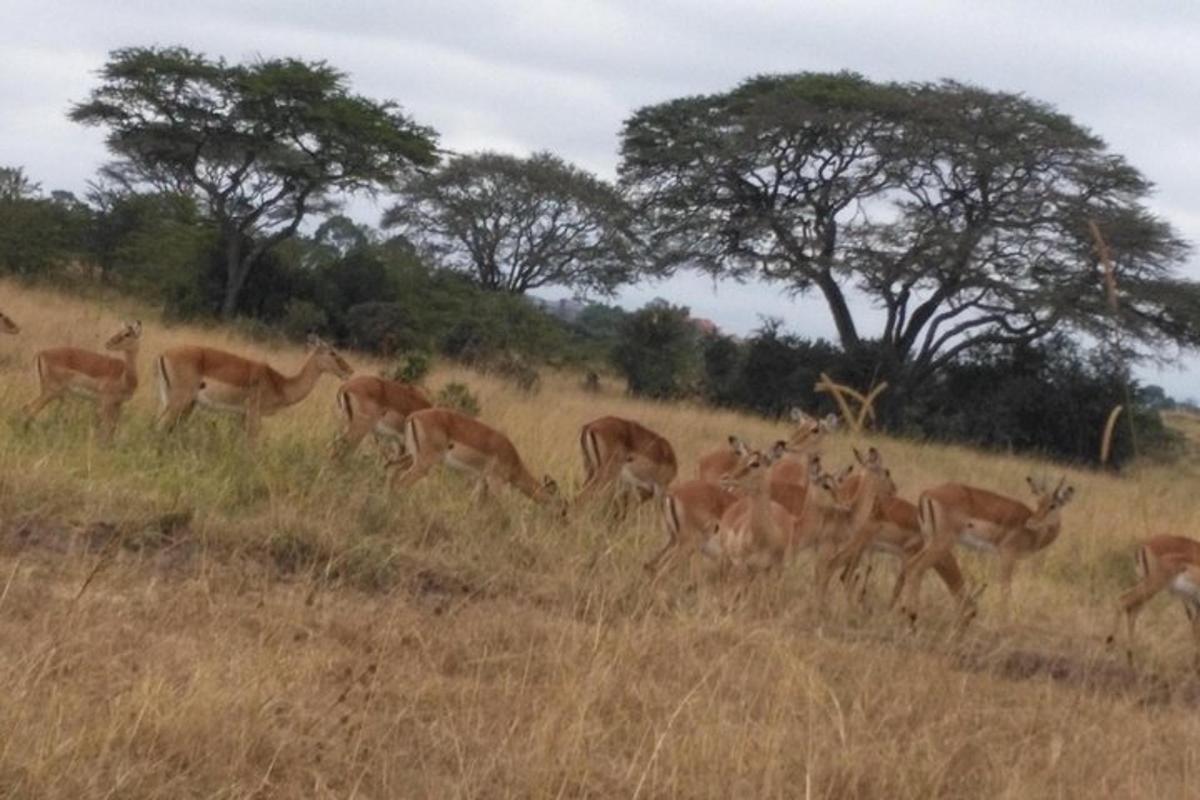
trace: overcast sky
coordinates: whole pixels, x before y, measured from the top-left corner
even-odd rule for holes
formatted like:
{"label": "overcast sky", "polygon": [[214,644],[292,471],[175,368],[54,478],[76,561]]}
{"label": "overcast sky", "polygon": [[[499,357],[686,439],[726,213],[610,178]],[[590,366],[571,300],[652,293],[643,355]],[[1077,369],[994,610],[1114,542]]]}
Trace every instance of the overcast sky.
{"label": "overcast sky", "polygon": [[[687,94],[725,90],[752,73],[850,69],[880,80],[929,80],[947,77],[1047,100],[1100,134],[1158,185],[1152,205],[1194,243],[1200,240],[1200,160],[1194,153],[1200,125],[1200,4],[1181,2],[1090,2],[999,0],[988,2],[874,2],[843,0],[824,2],[661,2],[415,1],[209,0],[138,2],[4,0],[0,43],[0,165],[21,165],[46,188],[80,191],[106,156],[100,131],[76,126],[64,117],[70,102],[85,98],[109,50],[127,45],[178,44],[233,60],[282,55],[325,60],[349,73],[357,92],[399,101],[414,118],[439,130],[445,147],[461,151],[484,148],[520,153],[547,148],[606,177],[614,176],[619,126],[635,107]],[[627,289],[620,301],[632,307],[661,294],[734,332],[748,332],[763,314],[783,317],[791,331],[830,337],[834,328],[821,301],[788,299],[772,286],[721,284],[693,275]],[[1189,358],[1187,371],[1145,372],[1179,397],[1200,396],[1199,362]],[[355,207],[375,224],[378,215],[360,205]],[[1200,263],[1191,264],[1188,274],[1200,280]]]}

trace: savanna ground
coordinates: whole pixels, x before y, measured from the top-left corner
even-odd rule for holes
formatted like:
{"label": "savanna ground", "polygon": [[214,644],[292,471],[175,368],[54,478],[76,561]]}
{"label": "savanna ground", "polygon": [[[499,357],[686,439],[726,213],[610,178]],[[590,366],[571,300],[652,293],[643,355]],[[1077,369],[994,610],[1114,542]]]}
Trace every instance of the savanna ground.
{"label": "savanna ground", "polygon": [[[686,569],[650,588],[640,565],[661,543],[659,519],[649,506],[617,528],[595,514],[564,523],[512,493],[482,507],[468,504],[466,482],[441,470],[406,494],[389,494],[377,452],[369,439],[344,469],[328,463],[336,380],[326,377],[306,402],[265,422],[262,447],[250,453],[230,420],[199,412],[175,439],[163,443],[153,431],[152,355],[173,343],[203,341],[265,357],[287,372],[301,364],[300,348],[263,346],[225,330],[145,324],[141,380],[111,450],[94,445],[89,407],[69,401],[22,431],[16,412],[34,393],[32,353],[52,343],[97,347],[124,316],[147,312],[114,300],[85,301],[5,283],[1,307],[25,327],[21,336],[0,338],[0,795],[12,797],[958,797],[1191,797],[1200,769],[1200,682],[1192,672],[1189,633],[1178,605],[1159,599],[1142,618],[1144,656],[1136,673],[1103,646],[1115,594],[1132,580],[1131,542],[1154,530],[1189,533],[1200,506],[1194,465],[1142,466],[1121,477],[1071,470],[1077,492],[1059,541],[1018,569],[1011,623],[998,619],[995,591],[984,593],[982,616],[960,642],[953,639],[951,605],[931,573],[920,630],[913,635],[883,607],[894,566],[880,559],[867,613],[837,598],[824,622],[813,612],[805,554],[738,608],[726,608],[710,579],[693,586]],[[638,418],[672,439],[688,477],[698,455],[732,432],[763,442],[787,432],[782,425],[699,408],[635,402],[611,387],[598,396],[580,392],[576,375],[548,375],[534,398],[486,377],[442,367],[428,384],[464,379],[479,393],[484,419],[509,433],[535,474],[549,472],[572,493],[581,480],[577,427],[604,412]],[[881,449],[905,497],[949,477],[1026,497],[1024,475],[1060,471],[1031,460],[869,437]],[[848,461],[852,439],[838,435],[824,449],[830,466]],[[978,580],[991,564],[964,554],[964,567]],[[380,365],[348,353],[360,372]]]}

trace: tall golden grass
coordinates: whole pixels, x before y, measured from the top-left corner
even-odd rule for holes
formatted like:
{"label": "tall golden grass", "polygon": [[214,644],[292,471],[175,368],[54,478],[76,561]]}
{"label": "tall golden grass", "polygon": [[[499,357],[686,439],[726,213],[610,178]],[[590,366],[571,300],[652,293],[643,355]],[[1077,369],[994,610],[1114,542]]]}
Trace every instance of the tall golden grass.
{"label": "tall golden grass", "polygon": [[[9,797],[960,797],[1190,797],[1197,781],[1200,684],[1190,670],[1191,644],[1182,615],[1161,600],[1142,619],[1143,662],[1135,673],[1103,647],[1116,593],[1132,579],[1131,544],[1151,531],[1189,532],[1200,508],[1194,465],[1138,466],[1124,476],[1071,470],[1078,491],[1059,541],[1018,568],[1011,623],[1000,622],[985,592],[982,617],[960,642],[951,637],[953,614],[944,592],[928,580],[923,624],[914,635],[882,608],[893,565],[880,561],[868,612],[840,600],[824,620],[814,614],[805,555],[731,609],[706,578],[693,587],[685,569],[651,588],[640,567],[662,536],[652,508],[615,527],[596,514],[564,523],[512,493],[481,507],[467,504],[467,483],[438,472],[406,494],[390,494],[370,442],[343,468],[332,467],[324,450],[336,431],[331,378],[302,404],[264,422],[262,446],[248,452],[233,421],[198,413],[176,438],[163,442],[152,429],[151,356],[174,343],[201,341],[263,357],[287,371],[299,367],[301,349],[256,343],[224,328],[169,327],[145,318],[142,383],[109,450],[95,444],[87,405],[68,401],[23,431],[14,419],[33,392],[32,353],[52,343],[97,347],[122,318],[147,312],[117,299],[84,300],[0,282],[0,306],[25,328],[21,336],[0,338],[0,793]],[[576,437],[579,424],[606,412],[637,418],[672,439],[688,477],[698,456],[733,432],[762,443],[786,432],[780,424],[696,407],[633,401],[611,387],[597,396],[579,391],[574,375],[544,375],[542,393],[532,398],[490,378],[443,366],[429,383],[463,380],[479,392],[485,420],[508,433],[536,475],[547,471],[572,491],[583,478]],[[879,446],[905,497],[952,477],[1023,497],[1025,475],[1061,471],[1034,459],[873,437],[838,436],[825,449],[831,467],[848,459],[851,443]],[[192,511],[190,529],[161,531],[160,516]],[[982,578],[990,564],[964,554],[964,568]],[[348,353],[360,371],[381,365]]]}

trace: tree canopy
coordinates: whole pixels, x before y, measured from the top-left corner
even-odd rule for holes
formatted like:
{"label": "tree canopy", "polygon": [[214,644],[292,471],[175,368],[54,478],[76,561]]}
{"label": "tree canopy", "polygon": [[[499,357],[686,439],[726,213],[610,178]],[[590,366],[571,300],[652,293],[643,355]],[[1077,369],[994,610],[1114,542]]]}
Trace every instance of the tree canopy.
{"label": "tree canopy", "polygon": [[607,183],[547,152],[523,158],[490,152],[456,156],[435,172],[414,177],[400,189],[401,201],[385,215],[384,226],[397,228],[433,262],[469,274],[483,289],[519,293],[545,286],[556,285],[606,294],[632,278],[632,248],[625,230],[626,209],[620,194]]}
{"label": "tree canopy", "polygon": [[377,102],[350,92],[345,75],[327,64],[287,58],[232,64],[179,47],[135,47],[114,51],[100,73],[100,85],[69,113],[74,121],[107,128],[107,145],[118,159],[106,168],[107,176],[130,185],[149,185],[157,190],[193,196],[201,200],[219,232],[225,273],[222,314],[234,315],[247,275],[265,252],[292,236],[310,213],[331,210],[345,193],[391,187],[403,174],[437,163],[435,132],[412,121],[392,102]]}
{"label": "tree canopy", "polygon": [[[818,290],[827,302],[843,348],[875,347],[881,366],[909,384],[926,378],[960,353],[993,344],[1029,344],[1063,328],[1100,337],[1118,327],[1133,351],[1144,355],[1165,344],[1200,345],[1200,288],[1176,274],[1189,249],[1169,224],[1145,208],[1152,185],[1098,137],[1043,102],[948,81],[916,84],[877,83],[855,74],[800,74],[754,77],[727,93],[682,98],[638,110],[623,126],[621,179],[638,211],[654,271],[664,273],[689,266],[732,278],[754,275],[782,283],[797,294]],[[1120,315],[1109,313],[1088,222],[1096,220],[1112,247],[1122,299]],[[887,313],[882,331],[862,331],[847,297],[856,290]]]}

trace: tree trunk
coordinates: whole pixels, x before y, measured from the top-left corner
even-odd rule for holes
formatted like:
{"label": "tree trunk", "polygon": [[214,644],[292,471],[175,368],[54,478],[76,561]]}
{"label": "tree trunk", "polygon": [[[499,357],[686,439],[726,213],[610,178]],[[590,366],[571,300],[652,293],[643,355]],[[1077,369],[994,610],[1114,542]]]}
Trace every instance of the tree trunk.
{"label": "tree trunk", "polygon": [[236,313],[241,293],[249,266],[248,260],[244,256],[240,232],[233,230],[227,230],[224,234],[224,241],[226,277],[226,286],[221,308],[221,316],[225,319],[232,319]]}
{"label": "tree trunk", "polygon": [[826,271],[817,277],[816,282],[825,297],[836,327],[842,348],[847,351],[855,349],[859,344],[859,339],[853,317],[839,285],[830,273]]}

